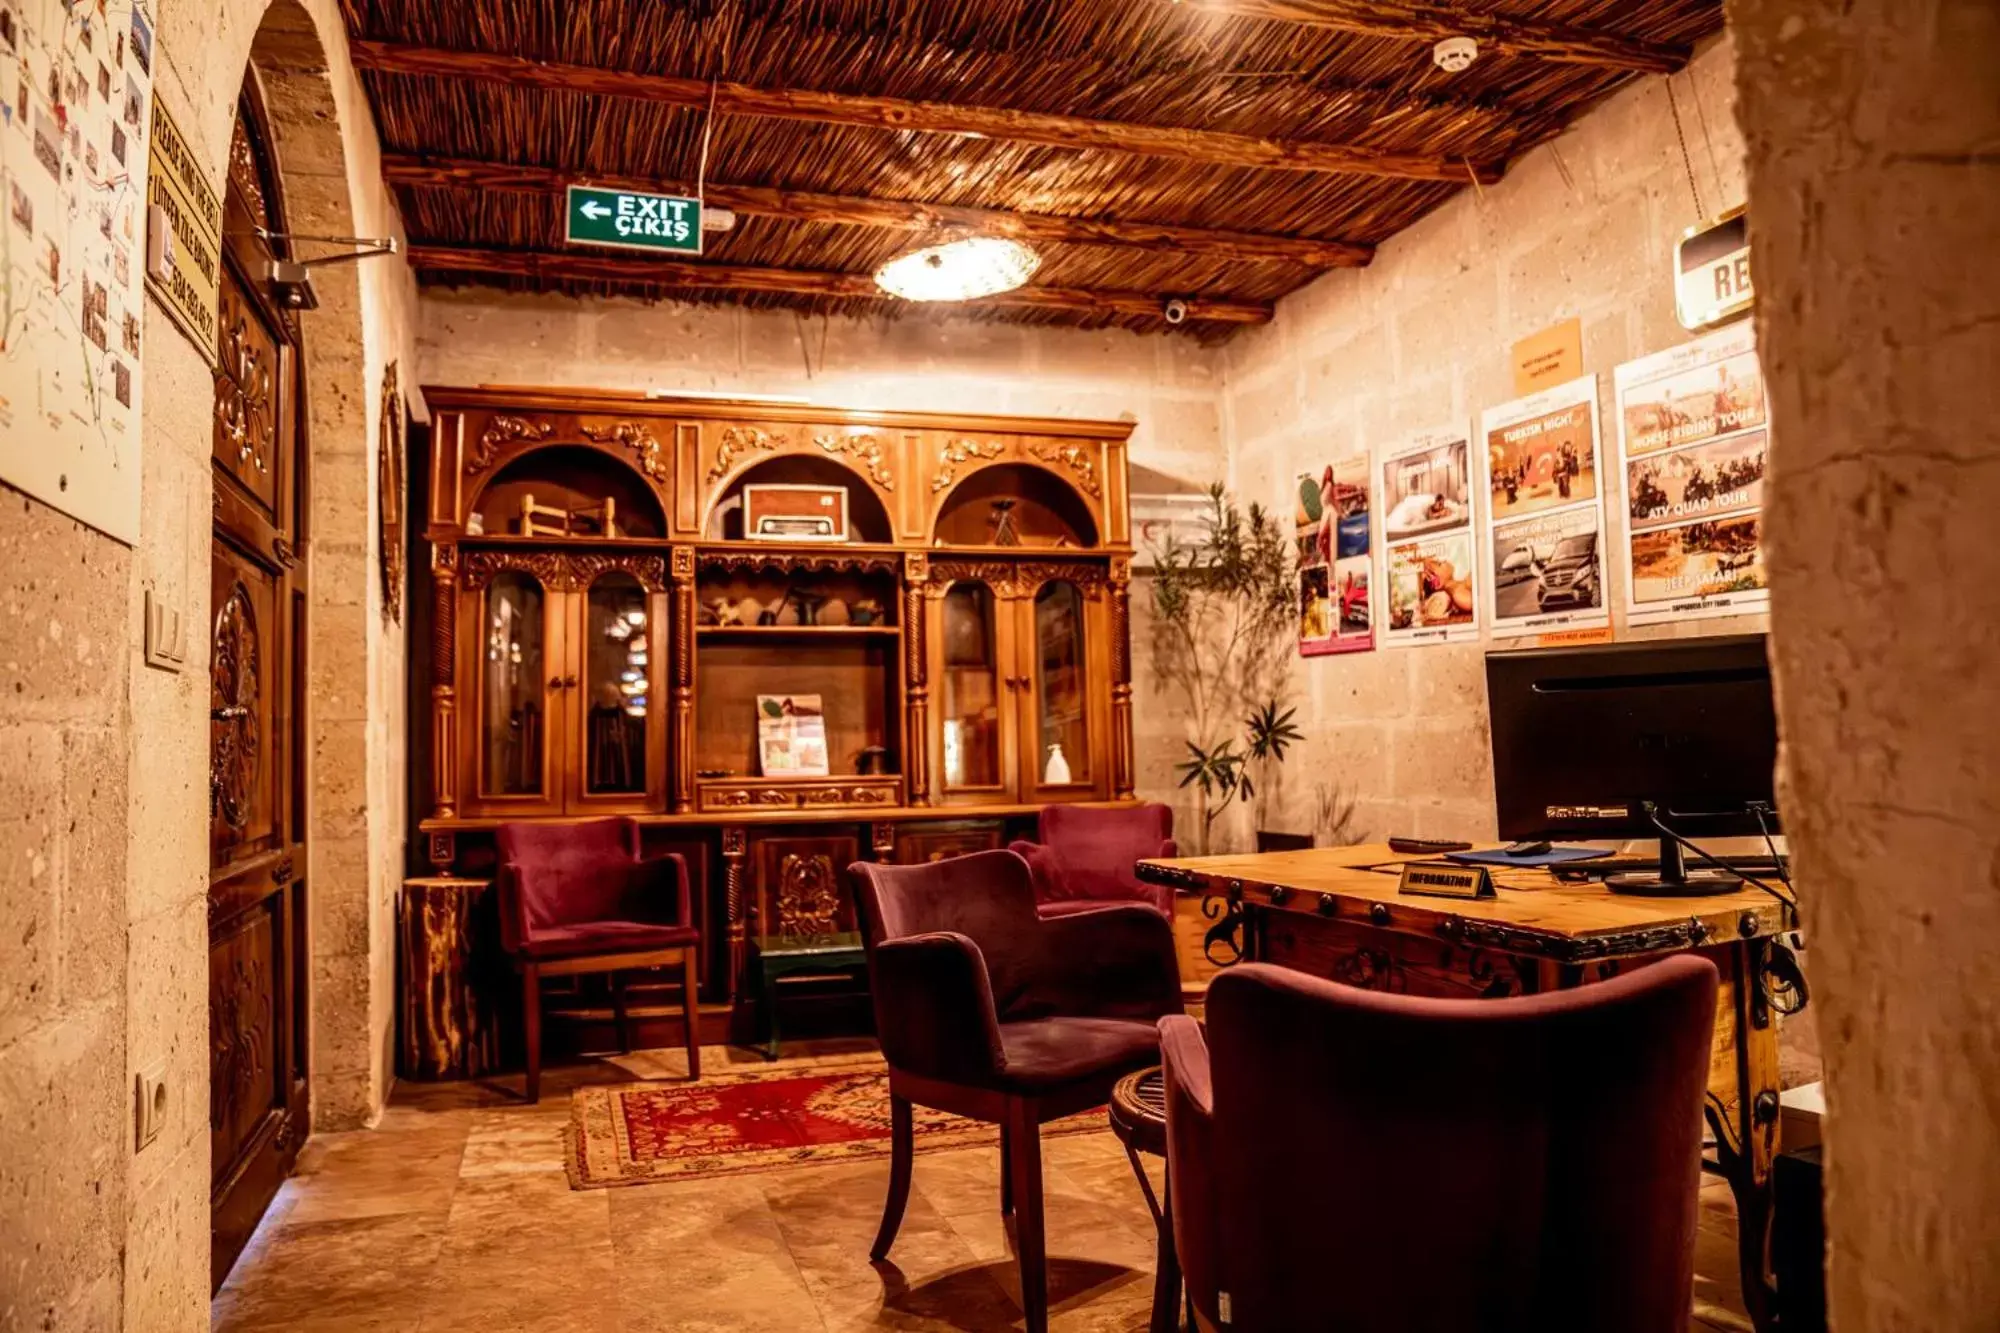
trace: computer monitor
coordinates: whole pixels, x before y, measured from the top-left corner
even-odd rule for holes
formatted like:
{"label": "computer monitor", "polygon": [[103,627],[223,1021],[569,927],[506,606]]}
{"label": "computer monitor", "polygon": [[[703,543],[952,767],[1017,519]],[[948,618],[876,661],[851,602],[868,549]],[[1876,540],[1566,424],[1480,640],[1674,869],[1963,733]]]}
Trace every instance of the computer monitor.
{"label": "computer monitor", "polygon": [[1718,872],[1687,872],[1678,845],[1647,816],[1645,803],[1672,832],[1693,840],[1775,831],[1776,725],[1765,635],[1747,635],[1488,654],[1486,664],[1499,829],[1509,839],[1661,839],[1658,875],[1607,877],[1613,887],[1635,892],[1688,893],[1729,891],[1740,882]]}

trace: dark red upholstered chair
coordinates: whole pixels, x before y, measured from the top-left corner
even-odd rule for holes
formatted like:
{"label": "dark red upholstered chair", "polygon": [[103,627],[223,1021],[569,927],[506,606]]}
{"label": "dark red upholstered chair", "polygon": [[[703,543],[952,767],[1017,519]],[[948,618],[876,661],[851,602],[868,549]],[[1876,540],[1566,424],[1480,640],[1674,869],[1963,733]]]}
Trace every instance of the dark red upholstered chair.
{"label": "dark red upholstered chair", "polygon": [[1705,1093],[1718,980],[1708,960],[1680,955],[1602,983],[1512,1000],[1434,1000],[1367,992],[1268,965],[1241,965],[1213,978],[1207,994],[1207,1033],[1183,1016],[1162,1020],[1174,1240],[1195,1310],[1208,1327],[1221,1326],[1225,1292],[1231,1333],[1596,1333],[1684,1333],[1689,1320]]}
{"label": "dark red upholstered chair", "polygon": [[622,972],[678,964],[682,967],[686,1047],[691,1078],[700,1079],[697,970],[700,936],[694,923],[686,864],[677,853],[646,859],[641,854],[639,825],[629,817],[570,823],[509,823],[497,829],[499,899],[503,942],[522,975],[527,1100],[538,1101],[541,1047],[540,981],[545,977],[610,972],[620,1049],[630,1050]]}
{"label": "dark red upholstered chair", "polygon": [[1136,860],[1179,855],[1173,835],[1173,810],[1163,803],[1110,808],[1055,804],[1043,807],[1038,816],[1038,842],[1014,841],[1009,848],[1028,860],[1033,876],[1038,909],[1044,917],[1100,908],[1108,903],[1144,903],[1172,920],[1174,891],[1169,887],[1140,883],[1133,870]]}
{"label": "dark red upholstered chair", "polygon": [[890,1068],[893,1150],[890,1189],[871,1258],[885,1259],[896,1235],[908,1197],[913,1149],[913,1103],[1000,1125],[1002,1136],[1002,1211],[1014,1213],[1026,1329],[1031,1333],[1047,1329],[1047,1302],[1039,1140],[1040,1124],[1106,1103],[1119,1076],[1159,1061],[1157,1019],[1182,1010],[1171,926],[1157,913],[1132,904],[1045,919],[1037,915],[1028,866],[1012,851],[994,850],[921,865],[854,864],[879,1037]]}

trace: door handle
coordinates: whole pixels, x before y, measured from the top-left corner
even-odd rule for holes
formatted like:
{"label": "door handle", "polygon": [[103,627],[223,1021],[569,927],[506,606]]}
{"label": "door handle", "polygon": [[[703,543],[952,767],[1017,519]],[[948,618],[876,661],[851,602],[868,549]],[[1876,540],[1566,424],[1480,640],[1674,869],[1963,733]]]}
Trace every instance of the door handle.
{"label": "door handle", "polygon": [[250,709],[244,706],[236,705],[230,705],[211,709],[211,720],[216,721],[233,721],[250,716]]}

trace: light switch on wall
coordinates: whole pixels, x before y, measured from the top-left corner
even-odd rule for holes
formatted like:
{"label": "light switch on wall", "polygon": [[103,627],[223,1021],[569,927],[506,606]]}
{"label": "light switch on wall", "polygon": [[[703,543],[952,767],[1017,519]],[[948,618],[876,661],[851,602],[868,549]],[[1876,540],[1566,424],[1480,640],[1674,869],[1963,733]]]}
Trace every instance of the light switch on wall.
{"label": "light switch on wall", "polygon": [[186,626],[179,609],[168,605],[148,588],[144,596],[144,650],[146,665],[178,673],[184,669],[187,652]]}

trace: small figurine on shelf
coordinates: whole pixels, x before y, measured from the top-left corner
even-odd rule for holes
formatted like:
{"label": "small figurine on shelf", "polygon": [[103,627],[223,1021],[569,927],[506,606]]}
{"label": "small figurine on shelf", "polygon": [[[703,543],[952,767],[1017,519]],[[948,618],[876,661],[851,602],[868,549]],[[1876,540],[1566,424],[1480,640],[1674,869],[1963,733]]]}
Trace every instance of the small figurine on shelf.
{"label": "small figurine on shelf", "polygon": [[1022,543],[1012,515],[1016,502],[1013,498],[994,499],[990,505],[991,543],[996,546],[1018,546]]}
{"label": "small figurine on shelf", "polygon": [[856,626],[874,626],[881,620],[882,608],[879,602],[872,598],[863,598],[856,601],[850,609],[850,623]]}
{"label": "small figurine on shelf", "polygon": [[887,772],[887,763],[888,753],[885,747],[876,745],[863,748],[857,754],[857,775],[867,776]]}
{"label": "small figurine on shelf", "polygon": [[1060,743],[1052,743],[1049,747],[1049,752],[1043,779],[1045,785],[1054,786],[1067,785],[1072,782],[1072,774]]}

